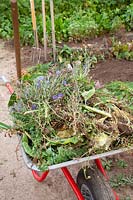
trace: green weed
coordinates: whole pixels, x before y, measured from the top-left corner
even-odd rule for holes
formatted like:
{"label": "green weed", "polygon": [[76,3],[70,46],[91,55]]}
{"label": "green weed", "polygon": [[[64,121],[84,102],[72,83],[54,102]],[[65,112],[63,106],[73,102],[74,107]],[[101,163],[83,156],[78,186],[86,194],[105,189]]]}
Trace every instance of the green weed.
{"label": "green weed", "polygon": [[129,165],[123,160],[118,160],[117,162],[117,166],[121,168],[125,168]]}
{"label": "green weed", "polygon": [[123,43],[119,41],[113,41],[112,48],[112,52],[114,56],[118,59],[120,59],[133,60],[133,54],[132,47],[133,45],[132,41],[131,43]]}
{"label": "green weed", "polygon": [[116,188],[122,186],[129,185],[133,185],[133,176],[131,175],[132,176],[127,176],[123,174],[119,174],[119,175],[116,176],[116,175],[110,179],[110,183],[113,188]]}
{"label": "green weed", "polygon": [[127,197],[122,200],[131,200],[131,198],[129,197]]}
{"label": "green weed", "polygon": [[106,160],[103,160],[102,162],[103,166],[106,170],[110,171],[112,166],[113,166],[113,161],[110,159]]}

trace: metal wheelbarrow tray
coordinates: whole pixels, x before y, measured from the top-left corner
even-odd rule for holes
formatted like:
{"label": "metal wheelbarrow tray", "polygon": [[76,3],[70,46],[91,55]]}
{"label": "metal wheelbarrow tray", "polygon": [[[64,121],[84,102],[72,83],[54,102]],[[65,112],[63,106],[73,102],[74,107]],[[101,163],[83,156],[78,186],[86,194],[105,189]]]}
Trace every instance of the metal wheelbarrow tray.
{"label": "metal wheelbarrow tray", "polygon": [[[78,158],[80,159],[75,159],[68,161],[57,164],[52,165],[48,167],[48,170],[52,170],[64,167],[69,167],[67,166],[78,164],[80,163],[89,161],[103,158],[104,157],[110,156],[121,153],[127,151],[129,151],[133,149],[133,147],[129,147],[131,148],[123,148],[116,150],[112,150],[104,153],[93,155],[88,157]],[[21,148],[22,156],[26,165],[29,169],[34,170],[40,172],[39,168],[36,166],[25,152],[22,146],[22,145],[21,143]]]}

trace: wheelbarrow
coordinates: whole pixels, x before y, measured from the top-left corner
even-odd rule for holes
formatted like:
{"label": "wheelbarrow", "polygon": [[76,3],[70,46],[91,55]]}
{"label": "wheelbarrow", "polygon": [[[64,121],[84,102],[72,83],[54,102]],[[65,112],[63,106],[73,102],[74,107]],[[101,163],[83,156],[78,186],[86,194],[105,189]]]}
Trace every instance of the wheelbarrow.
{"label": "wheelbarrow", "polygon": [[[50,166],[49,166],[47,171],[43,172],[40,171],[35,164],[33,164],[29,157],[26,154],[22,146],[21,144],[21,148],[22,156],[26,165],[32,172],[34,178],[39,182],[43,182],[51,170],[60,169],[61,169],[65,177],[72,188],[78,200],[119,200],[119,198],[116,193],[116,192],[112,190],[109,184],[109,178],[106,173],[102,165],[101,158],[114,155],[128,150],[130,149],[126,148],[111,151],[100,154],[95,155],[88,157],[73,160]],[[91,161],[94,160],[95,164],[96,165],[91,168],[87,167],[79,171],[77,177],[77,185],[67,167],[73,165],[85,162]]]}
{"label": "wheelbarrow", "polygon": [[[107,156],[110,156],[124,152],[129,150],[129,148],[125,148],[116,150],[114,150],[99,154],[90,156],[91,157],[86,157],[73,160],[72,160],[58,164],[53,165],[48,167],[48,170],[44,172],[41,172],[38,168],[31,160],[25,152],[21,144],[21,149],[23,158],[26,165],[32,172],[34,178],[39,182],[41,182],[45,180],[51,170],[59,169],[59,167],[62,171],[65,177],[72,188],[78,200],[119,200],[119,198],[115,191],[112,190],[109,184],[109,178],[106,173],[103,167],[102,163],[100,159]],[[70,172],[67,167],[71,165],[73,165],[85,162],[91,161],[94,160],[95,164],[95,166],[91,168],[87,167],[84,169],[80,169],[77,176],[77,184],[74,180]],[[6,77],[2,77],[3,81],[4,81],[6,86],[11,94],[14,92],[10,84],[5,78]],[[131,146],[130,150],[133,149]],[[20,137],[19,134],[18,137]]]}

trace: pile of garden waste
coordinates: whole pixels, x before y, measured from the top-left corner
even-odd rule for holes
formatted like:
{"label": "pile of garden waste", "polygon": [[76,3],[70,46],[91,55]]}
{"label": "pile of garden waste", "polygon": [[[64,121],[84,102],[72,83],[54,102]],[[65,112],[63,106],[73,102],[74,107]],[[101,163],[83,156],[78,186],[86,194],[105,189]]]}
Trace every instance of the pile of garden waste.
{"label": "pile of garden waste", "polygon": [[14,123],[13,132],[14,131],[22,136],[22,145],[25,151],[35,164],[42,170],[46,170],[48,166],[70,160],[104,152],[125,147],[130,147],[133,143],[133,95],[133,82],[121,83],[123,82],[113,82],[101,88],[90,78],[89,73],[90,65],[82,65],[80,61],[75,61],[71,64],[52,64],[52,63],[40,65],[31,69],[27,74],[23,76],[21,85],[17,89],[15,93],[11,97],[9,103],[9,109]]}

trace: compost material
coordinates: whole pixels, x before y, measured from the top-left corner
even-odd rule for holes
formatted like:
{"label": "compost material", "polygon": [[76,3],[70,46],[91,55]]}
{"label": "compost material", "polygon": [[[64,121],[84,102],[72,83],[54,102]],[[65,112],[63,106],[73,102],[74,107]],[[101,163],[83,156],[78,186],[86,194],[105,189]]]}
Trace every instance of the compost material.
{"label": "compost material", "polygon": [[[79,61],[74,61],[70,64],[56,63],[54,66],[50,63],[33,68],[30,72],[23,77],[23,81],[16,93],[12,95],[9,103],[9,107],[14,123],[14,128],[22,137],[22,144],[25,151],[32,159],[41,170],[46,170],[48,166],[73,159],[124,147],[130,147],[133,142],[132,134],[133,130],[132,102],[133,86],[132,82],[123,84],[125,83],[118,82],[112,85],[107,85],[106,87],[97,89],[97,85],[91,79],[89,74],[90,68],[90,64],[87,60],[84,64]],[[115,91],[121,91],[121,93],[115,93]]]}

